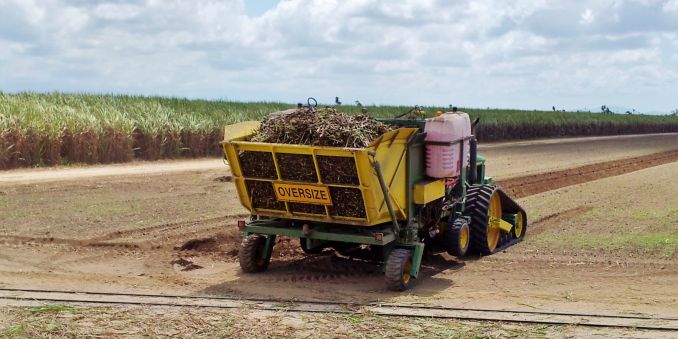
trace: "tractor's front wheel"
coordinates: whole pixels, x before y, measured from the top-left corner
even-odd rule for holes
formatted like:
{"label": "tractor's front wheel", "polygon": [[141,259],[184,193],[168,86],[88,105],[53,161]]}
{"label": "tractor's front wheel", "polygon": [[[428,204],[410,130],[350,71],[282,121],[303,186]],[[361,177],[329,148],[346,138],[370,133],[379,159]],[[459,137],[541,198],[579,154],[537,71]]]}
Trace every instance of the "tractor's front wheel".
{"label": "tractor's front wheel", "polygon": [[462,218],[457,218],[452,224],[448,230],[446,237],[447,249],[448,254],[461,258],[465,256],[468,250],[470,241],[470,231],[468,223],[466,219]]}
{"label": "tractor's front wheel", "polygon": [[267,243],[267,239],[265,236],[257,234],[251,234],[243,239],[238,253],[240,266],[245,273],[253,273],[265,271],[268,267],[271,257],[270,252],[272,251],[266,249]]}
{"label": "tractor's front wheel", "polygon": [[412,266],[412,251],[407,249],[394,249],[387,258],[385,278],[388,289],[395,291],[404,291],[415,285],[416,278],[410,275],[410,273]]}

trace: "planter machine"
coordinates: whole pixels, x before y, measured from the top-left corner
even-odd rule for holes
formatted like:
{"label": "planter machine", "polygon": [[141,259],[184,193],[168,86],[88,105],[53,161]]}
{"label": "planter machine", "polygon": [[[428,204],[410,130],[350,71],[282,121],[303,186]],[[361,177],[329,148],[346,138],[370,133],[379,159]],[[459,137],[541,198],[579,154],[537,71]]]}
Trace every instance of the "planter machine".
{"label": "planter machine", "polygon": [[[252,215],[249,221],[240,220],[237,225],[244,234],[239,253],[240,267],[247,273],[266,271],[271,259],[272,250],[277,236],[298,237],[305,253],[317,253],[328,247],[343,249],[365,245],[383,255],[382,270],[385,274],[386,285],[390,290],[403,291],[412,287],[418,277],[425,247],[431,251],[445,251],[454,256],[463,257],[468,253],[490,255],[522,240],[527,229],[527,216],[523,208],[485,176],[485,159],[477,154],[477,142],[474,134],[447,142],[425,141],[425,120],[414,114],[407,118],[379,120],[397,128],[382,135],[365,148],[346,148],[248,142],[258,122],[249,121],[227,126],[222,144],[241,203]],[[460,158],[469,157],[468,165],[461,168],[459,177],[431,178],[426,175],[426,144],[459,147]],[[281,168],[277,161],[279,154],[294,154],[311,158],[316,176],[312,181],[305,182],[286,180],[286,174],[297,169]],[[244,152],[265,152],[276,172],[268,177],[252,177],[248,168],[242,168],[239,156]],[[325,175],[326,166],[318,166],[320,157],[338,158],[336,163],[347,164],[342,172],[346,177]],[[358,211],[342,206],[351,203],[360,207]],[[464,143],[470,143],[470,154],[464,154]]]}

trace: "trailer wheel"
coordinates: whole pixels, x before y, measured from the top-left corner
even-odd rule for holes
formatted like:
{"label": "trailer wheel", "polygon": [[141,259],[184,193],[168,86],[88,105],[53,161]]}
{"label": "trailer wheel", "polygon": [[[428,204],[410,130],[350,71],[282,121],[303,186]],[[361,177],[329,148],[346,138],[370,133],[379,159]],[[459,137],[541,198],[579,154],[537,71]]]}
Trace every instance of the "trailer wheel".
{"label": "trailer wheel", "polygon": [[453,223],[448,230],[446,238],[447,246],[447,253],[456,257],[461,258],[465,256],[468,250],[470,241],[470,231],[468,223],[464,218],[457,218]]}
{"label": "trailer wheel", "polygon": [[243,239],[238,253],[240,266],[245,273],[254,273],[264,271],[267,269],[270,262],[270,252],[268,256],[264,255],[266,244],[266,237],[258,234],[252,234]]}
{"label": "trailer wheel", "polygon": [[412,251],[405,249],[394,249],[387,258],[385,278],[388,289],[395,291],[404,291],[415,285],[416,278],[411,276],[410,272],[412,265]]}

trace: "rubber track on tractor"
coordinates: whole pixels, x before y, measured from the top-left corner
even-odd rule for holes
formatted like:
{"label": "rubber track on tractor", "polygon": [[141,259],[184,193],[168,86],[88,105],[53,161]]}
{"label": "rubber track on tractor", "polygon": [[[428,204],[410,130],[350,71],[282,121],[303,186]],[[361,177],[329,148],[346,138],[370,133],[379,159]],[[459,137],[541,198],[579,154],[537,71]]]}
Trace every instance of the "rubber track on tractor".
{"label": "rubber track on tractor", "polygon": [[502,214],[522,212],[524,216],[524,228],[523,232],[526,232],[528,223],[527,220],[527,215],[524,209],[501,189],[491,185],[474,185],[469,187],[467,192],[466,209],[464,214],[471,216],[470,231],[471,239],[470,250],[484,255],[488,255],[499,252],[521,241],[523,238],[514,238],[510,233],[502,233],[498,243],[494,251],[490,251],[487,244],[487,231],[488,213],[490,198],[495,191],[500,197],[502,208]]}

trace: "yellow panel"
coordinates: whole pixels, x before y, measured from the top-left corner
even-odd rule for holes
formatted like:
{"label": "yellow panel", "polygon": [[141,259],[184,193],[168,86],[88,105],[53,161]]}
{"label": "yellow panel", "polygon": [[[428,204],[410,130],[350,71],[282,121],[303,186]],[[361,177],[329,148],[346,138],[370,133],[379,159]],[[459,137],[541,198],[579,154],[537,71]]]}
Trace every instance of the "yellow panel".
{"label": "yellow panel", "polygon": [[415,183],[413,197],[414,203],[422,205],[443,197],[445,193],[445,183],[443,178],[438,180],[430,181],[422,183],[416,184]]}
{"label": "yellow panel", "polygon": [[260,121],[245,121],[242,122],[226,126],[224,130],[224,139],[225,141],[242,138],[251,135],[255,129],[257,129],[260,125]]}
{"label": "yellow panel", "polygon": [[[418,128],[401,128],[385,133],[375,140],[368,149],[375,153],[375,158],[380,164],[382,174],[389,191],[389,196],[396,213],[397,218],[401,220],[407,220],[407,163],[406,154],[407,144],[413,134],[417,132]],[[390,217],[385,204],[378,179],[370,162],[364,167],[368,168],[368,173],[362,172],[361,175],[371,178],[372,187],[375,192],[376,199],[375,204],[378,208],[375,212],[385,221],[389,221]]]}

